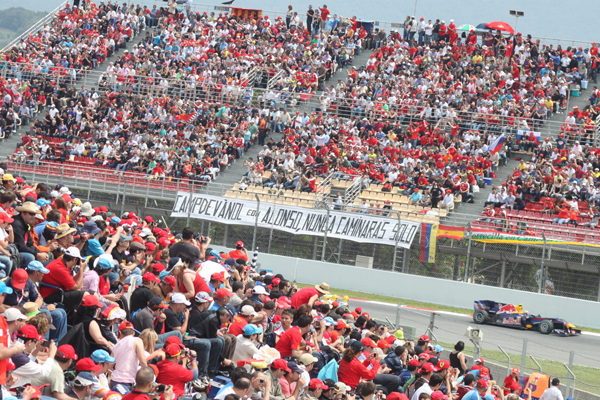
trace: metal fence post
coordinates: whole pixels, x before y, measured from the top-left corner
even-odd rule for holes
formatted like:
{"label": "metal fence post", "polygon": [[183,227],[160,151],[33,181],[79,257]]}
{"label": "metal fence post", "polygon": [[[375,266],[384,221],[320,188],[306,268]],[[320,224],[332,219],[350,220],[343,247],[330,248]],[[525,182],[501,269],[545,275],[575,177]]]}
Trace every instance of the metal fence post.
{"label": "metal fence post", "polygon": [[568,372],[569,370],[571,376],[569,377],[572,379],[572,383],[570,397],[573,398],[575,397],[576,383],[576,377],[572,370],[573,370],[573,365],[574,361],[575,353],[574,351],[570,351],[569,357]]}
{"label": "metal fence post", "polygon": [[397,214],[398,219],[396,237],[394,247],[393,256],[392,267],[392,271],[395,271],[396,267],[397,253],[399,240],[400,238],[399,231],[401,223],[401,215],[399,211]]}
{"label": "metal fence post", "polygon": [[123,190],[121,206],[121,217],[124,213],[125,204],[126,198],[126,183],[125,178],[126,177],[122,176],[123,184]]}
{"label": "metal fence post", "polygon": [[194,186],[192,183],[190,186],[189,198],[188,199],[188,205],[187,203],[188,209],[186,221],[186,226],[190,227],[191,212],[192,208],[191,205],[193,200],[194,192]]}
{"label": "metal fence post", "polygon": [[407,248],[403,248],[402,268],[401,272],[403,273],[407,273],[407,269],[408,259],[410,257],[410,253]]}
{"label": "metal fence post", "polygon": [[255,222],[253,234],[252,245],[253,252],[256,248],[256,239],[257,235],[258,223],[260,207],[260,199],[258,195],[259,194],[255,194],[256,202],[257,200],[257,205],[255,217]]}
{"label": "metal fence post", "polygon": [[400,313],[402,304],[401,303],[397,303],[396,307],[395,322],[395,326],[397,329],[400,323]]}
{"label": "metal fence post", "polygon": [[321,256],[321,261],[325,261],[326,250],[327,244],[328,231],[329,225],[330,209],[331,208],[327,207],[326,216],[326,222],[324,227],[323,246]]}
{"label": "metal fence post", "polygon": [[472,232],[471,225],[469,222],[467,226],[467,230],[469,233],[469,239],[468,243],[467,252],[464,270],[464,282],[468,282],[468,275],[471,252],[472,238]]}
{"label": "metal fence post", "polygon": [[527,354],[528,339],[524,337],[523,341],[521,359],[521,364],[520,369],[522,373],[524,373],[526,364]]}
{"label": "metal fence post", "polygon": [[542,253],[541,266],[541,272],[540,279],[538,283],[538,293],[542,293],[542,288],[544,287],[545,281],[545,274],[544,267],[546,251],[546,238],[544,233],[542,233],[543,243]]}

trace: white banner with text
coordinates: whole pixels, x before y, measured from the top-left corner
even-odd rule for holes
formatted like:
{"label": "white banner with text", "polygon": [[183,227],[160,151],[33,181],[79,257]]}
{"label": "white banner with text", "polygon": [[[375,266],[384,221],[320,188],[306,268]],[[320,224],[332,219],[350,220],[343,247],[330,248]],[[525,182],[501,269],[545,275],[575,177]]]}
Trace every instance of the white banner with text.
{"label": "white banner with text", "polygon": [[261,202],[257,211],[257,202],[247,200],[227,198],[203,194],[194,194],[190,199],[190,193],[179,191],[170,217],[202,219],[221,223],[252,226],[256,225],[261,228],[270,228],[296,234],[323,236],[326,229],[329,237],[364,243],[373,243],[393,245],[397,242],[399,247],[410,248],[411,244],[420,224],[414,221],[402,220],[380,216],[330,211],[328,217],[327,210],[288,206],[274,203]]}

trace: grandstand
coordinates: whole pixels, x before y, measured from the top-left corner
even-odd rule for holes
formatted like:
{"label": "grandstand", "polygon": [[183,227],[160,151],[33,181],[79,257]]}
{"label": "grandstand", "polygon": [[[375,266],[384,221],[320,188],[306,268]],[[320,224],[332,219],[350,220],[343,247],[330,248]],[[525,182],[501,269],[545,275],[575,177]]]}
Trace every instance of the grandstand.
{"label": "grandstand", "polygon": [[[499,186],[520,164],[518,159],[558,146],[590,145],[585,154],[596,154],[598,117],[594,100],[598,92],[584,89],[596,71],[581,72],[589,60],[576,49],[556,49],[522,36],[511,38],[512,51],[497,55],[482,41],[457,47],[458,39],[426,49],[408,45],[399,32],[386,32],[382,41],[351,20],[341,21],[336,32],[326,32],[318,44],[279,17],[256,19],[252,29],[226,16],[200,12],[193,27],[183,18],[174,18],[165,8],[154,15],[141,6],[130,6],[113,25],[102,22],[114,16],[110,5],[92,5],[77,12],[65,7],[3,51],[2,69],[4,101],[1,128],[6,138],[2,151],[11,151],[8,170],[53,182],[61,181],[92,196],[95,191],[130,197],[171,201],[181,192],[217,194],[228,198],[316,209],[332,209],[436,225],[447,225],[512,233],[576,243],[599,244],[594,196],[578,202],[577,224],[560,225],[552,223],[558,210],[546,209],[548,195],[525,199],[521,211],[512,204],[496,208],[491,219],[483,207],[494,186]],[[65,45],[79,45],[87,51],[75,60],[56,53],[50,63],[43,58],[55,30]],[[485,64],[498,67],[496,76],[481,75]],[[588,261],[568,263],[570,269],[587,270]],[[383,252],[404,263],[411,255]],[[448,245],[448,252],[465,254],[466,248]],[[533,48],[544,58],[534,69]],[[208,42],[226,36],[224,44],[216,48]],[[269,35],[275,27],[279,32],[273,47]],[[550,258],[547,265],[559,269],[564,265]],[[575,258],[581,254],[567,246],[565,251]],[[457,71],[460,61],[469,66],[464,72]],[[596,186],[598,177],[592,177],[588,187]],[[504,278],[492,276],[496,283],[504,284]],[[524,196],[521,190],[513,189],[512,195]],[[556,64],[556,55],[569,59]],[[497,153],[493,145],[504,142]],[[340,260],[342,251],[332,252]]]}

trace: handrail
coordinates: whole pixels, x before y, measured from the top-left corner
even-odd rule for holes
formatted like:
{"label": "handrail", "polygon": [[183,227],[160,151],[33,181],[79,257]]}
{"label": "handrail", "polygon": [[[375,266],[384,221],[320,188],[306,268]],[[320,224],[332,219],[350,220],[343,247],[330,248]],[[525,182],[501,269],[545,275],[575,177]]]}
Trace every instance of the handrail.
{"label": "handrail", "polygon": [[[557,42],[557,44],[566,43],[581,45],[591,45],[592,41],[584,41],[565,38],[552,38],[532,35],[532,38],[538,40],[542,43]],[[229,10],[233,7],[223,6],[216,6],[213,4],[202,3],[192,4],[192,10],[200,12],[211,12],[216,11],[216,12]],[[377,28],[385,28],[389,30],[396,30],[403,24],[397,22],[382,20],[371,20]],[[268,13],[269,16],[276,15],[285,18],[286,12],[279,10],[272,10],[262,9],[263,13]],[[298,16],[304,21],[306,16],[305,12],[298,12]],[[164,2],[161,0],[152,0],[153,3],[164,6]],[[341,19],[349,19],[348,18],[339,14]],[[364,19],[370,19],[366,15],[361,18]]]}
{"label": "handrail", "polygon": [[33,25],[6,45],[0,50],[0,54],[5,52],[11,49],[12,47],[23,39],[29,36],[32,32],[36,31],[48,21],[52,19],[56,14],[60,10],[65,7],[69,0],[65,0],[45,16],[39,20]]}

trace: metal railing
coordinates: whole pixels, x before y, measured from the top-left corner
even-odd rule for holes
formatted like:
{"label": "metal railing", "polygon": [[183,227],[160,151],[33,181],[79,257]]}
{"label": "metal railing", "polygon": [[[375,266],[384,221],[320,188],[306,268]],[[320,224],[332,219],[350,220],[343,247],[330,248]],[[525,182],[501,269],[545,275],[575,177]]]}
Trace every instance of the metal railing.
{"label": "metal railing", "polygon": [[66,0],[61,3],[54,9],[18,36],[0,50],[0,53],[3,53],[9,50],[23,39],[27,38],[30,34],[35,33],[40,30],[43,26],[54,18],[57,12],[64,8],[70,1]]}

